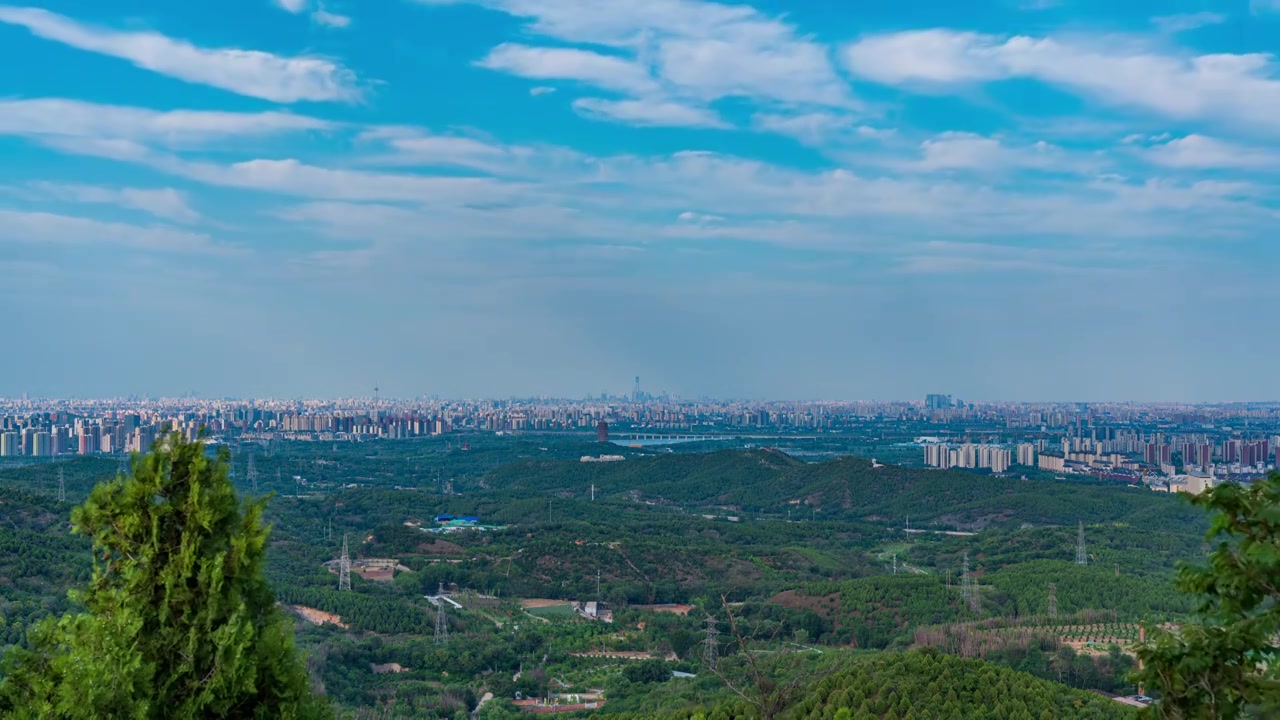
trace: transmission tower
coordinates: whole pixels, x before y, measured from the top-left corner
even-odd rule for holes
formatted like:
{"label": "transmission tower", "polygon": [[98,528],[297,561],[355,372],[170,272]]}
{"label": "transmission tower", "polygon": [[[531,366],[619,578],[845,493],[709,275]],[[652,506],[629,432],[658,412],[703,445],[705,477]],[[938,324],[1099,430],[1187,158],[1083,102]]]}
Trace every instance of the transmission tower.
{"label": "transmission tower", "polygon": [[344,533],[342,552],[339,563],[339,591],[347,591],[351,590],[350,570],[351,565],[350,561],[346,534]]}
{"label": "transmission tower", "polygon": [[972,578],[970,582],[970,594],[969,601],[971,611],[975,614],[981,615],[981,610],[979,590],[979,583],[977,578]]}
{"label": "transmission tower", "polygon": [[1075,563],[1082,566],[1087,564],[1087,557],[1085,545],[1083,526],[1083,521],[1079,521]]}
{"label": "transmission tower", "polygon": [[968,553],[965,552],[963,558],[961,584],[961,597],[965,602],[969,602],[972,594],[971,581],[969,570],[969,562]]}
{"label": "transmission tower", "polygon": [[718,652],[718,636],[719,632],[714,617],[708,616],[706,619],[706,634],[703,645],[703,658],[707,668],[710,670],[715,670],[717,666]]}
{"label": "transmission tower", "polygon": [[251,485],[251,491],[255,496],[258,494],[257,473],[254,460],[254,456],[250,453],[247,463],[246,474]]}
{"label": "transmission tower", "polygon": [[58,502],[63,504],[66,500],[65,479],[65,473],[63,468],[59,466],[58,485]]}
{"label": "transmission tower", "polygon": [[1056,583],[1048,583],[1048,596],[1047,598],[1048,614],[1050,618],[1057,618]]}
{"label": "transmission tower", "polygon": [[447,642],[448,638],[448,624],[445,609],[446,602],[444,599],[445,589],[442,581],[439,586],[439,592],[437,606],[437,613],[434,640],[434,644],[443,644]]}

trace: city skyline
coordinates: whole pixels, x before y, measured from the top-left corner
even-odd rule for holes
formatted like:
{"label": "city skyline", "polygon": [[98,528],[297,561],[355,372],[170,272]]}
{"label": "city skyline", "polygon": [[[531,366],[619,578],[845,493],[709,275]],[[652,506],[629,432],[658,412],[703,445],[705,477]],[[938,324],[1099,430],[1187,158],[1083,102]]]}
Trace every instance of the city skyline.
{"label": "city skyline", "polygon": [[177,4],[155,0],[50,0],[37,8],[0,2],[0,154],[0,308],[7,319],[0,359],[0,396],[355,396],[379,383],[390,396],[568,396],[627,391],[636,372],[650,390],[690,397],[915,398],[942,388],[963,398],[1194,401],[1265,400],[1280,340],[1258,317],[1280,298],[1277,194],[1280,6],[1266,0],[1186,3],[1000,0],[859,7],[809,0],[598,2],[575,0],[237,0]]}

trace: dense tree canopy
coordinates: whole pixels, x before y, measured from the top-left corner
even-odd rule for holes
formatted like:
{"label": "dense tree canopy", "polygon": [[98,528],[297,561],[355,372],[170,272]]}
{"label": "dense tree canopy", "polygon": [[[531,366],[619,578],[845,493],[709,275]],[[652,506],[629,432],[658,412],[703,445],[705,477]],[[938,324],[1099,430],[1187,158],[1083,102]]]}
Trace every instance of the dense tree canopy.
{"label": "dense tree canopy", "polygon": [[1184,567],[1179,574],[1178,587],[1199,600],[1197,622],[1184,624],[1175,631],[1160,633],[1138,653],[1146,666],[1140,677],[1161,697],[1154,711],[1158,717],[1173,720],[1203,718],[1276,717],[1280,710],[1280,676],[1275,665],[1280,619],[1280,474],[1274,473],[1248,487],[1230,483],[1221,485],[1191,501],[1214,513],[1208,539],[1218,541],[1207,565]]}
{"label": "dense tree canopy", "polygon": [[148,456],[134,458],[133,473],[99,485],[72,515],[75,531],[92,539],[94,563],[91,581],[75,598],[85,610],[45,621],[31,630],[28,649],[14,651],[7,660],[6,677],[0,687],[0,714],[21,718],[310,718],[327,716],[327,708],[311,696],[308,679],[293,649],[292,627],[277,610],[261,569],[268,531],[260,521],[265,502],[259,498],[241,505],[228,479],[226,455],[210,459],[202,442],[188,442],[177,434],[165,437]]}

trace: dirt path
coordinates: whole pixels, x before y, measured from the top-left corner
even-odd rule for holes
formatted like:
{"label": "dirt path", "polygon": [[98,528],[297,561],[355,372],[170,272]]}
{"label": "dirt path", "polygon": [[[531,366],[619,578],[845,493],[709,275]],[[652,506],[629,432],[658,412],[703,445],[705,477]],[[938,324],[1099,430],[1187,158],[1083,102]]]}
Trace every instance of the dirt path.
{"label": "dirt path", "polygon": [[481,698],[476,707],[471,713],[471,720],[478,720],[479,713],[485,704],[494,698],[493,692],[486,692],[482,698]]}

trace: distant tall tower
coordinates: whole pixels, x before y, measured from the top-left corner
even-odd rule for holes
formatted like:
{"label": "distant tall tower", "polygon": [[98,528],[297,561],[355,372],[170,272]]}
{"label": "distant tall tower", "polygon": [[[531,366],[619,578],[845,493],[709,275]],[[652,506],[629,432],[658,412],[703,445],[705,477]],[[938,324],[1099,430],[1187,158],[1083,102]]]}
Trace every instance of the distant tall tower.
{"label": "distant tall tower", "polygon": [[980,586],[977,577],[971,577],[970,584],[970,595],[969,599],[970,609],[974,614],[981,615],[980,595],[979,590]]}
{"label": "distant tall tower", "polygon": [[640,377],[635,375],[634,382],[633,394],[632,399],[634,403],[640,401],[640,393],[641,395],[640,386]]}
{"label": "distant tall tower", "polygon": [[718,636],[719,632],[714,617],[708,616],[706,619],[706,633],[703,645],[703,658],[707,668],[710,670],[715,670],[717,666],[718,652]]}
{"label": "distant tall tower", "polygon": [[339,563],[339,591],[347,591],[351,590],[350,570],[351,565],[350,561],[346,534],[344,532],[342,551]]}
{"label": "distant tall tower", "polygon": [[1084,538],[1083,526],[1083,522],[1079,521],[1075,563],[1082,566],[1087,564],[1087,557]]}
{"label": "distant tall tower", "polygon": [[976,579],[971,575],[967,550],[963,556],[961,593],[962,599],[968,602],[971,611],[979,615],[981,611],[978,583]]}
{"label": "distant tall tower", "polygon": [[58,487],[58,502],[62,503],[66,501],[65,481],[65,473],[63,468],[59,466]]}
{"label": "distant tall tower", "polygon": [[597,442],[602,443],[609,443],[609,424],[603,419],[599,421],[597,428]]}
{"label": "distant tall tower", "polygon": [[1048,614],[1050,618],[1057,618],[1056,583],[1048,583],[1048,591],[1047,604]]}
{"label": "distant tall tower", "polygon": [[447,642],[448,638],[448,623],[445,611],[446,602],[444,598],[445,592],[443,581],[439,585],[436,623],[435,628],[434,643],[439,644],[443,644]]}

